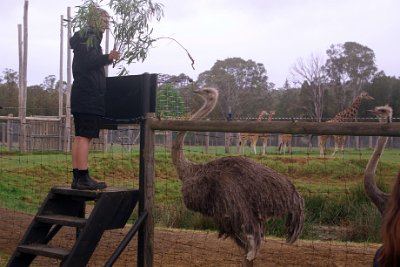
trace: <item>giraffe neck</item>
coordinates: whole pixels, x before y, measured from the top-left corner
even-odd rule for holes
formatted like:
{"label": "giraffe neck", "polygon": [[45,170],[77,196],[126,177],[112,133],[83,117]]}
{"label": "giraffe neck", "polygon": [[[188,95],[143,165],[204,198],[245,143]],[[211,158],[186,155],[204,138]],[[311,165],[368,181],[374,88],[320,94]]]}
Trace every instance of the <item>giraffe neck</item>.
{"label": "giraffe neck", "polygon": [[261,121],[265,114],[265,113],[263,110],[259,115],[257,119],[257,121]]}
{"label": "giraffe neck", "polygon": [[337,122],[344,121],[348,119],[351,119],[355,117],[358,111],[361,104],[362,98],[358,97],[353,101],[353,102],[350,107],[349,107],[342,111],[337,114],[332,120]]}

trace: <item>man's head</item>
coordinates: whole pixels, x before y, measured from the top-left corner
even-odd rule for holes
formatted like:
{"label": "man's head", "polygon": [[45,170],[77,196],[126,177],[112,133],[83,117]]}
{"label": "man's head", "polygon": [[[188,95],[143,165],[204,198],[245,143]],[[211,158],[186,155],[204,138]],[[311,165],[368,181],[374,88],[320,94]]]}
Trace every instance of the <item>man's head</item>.
{"label": "man's head", "polygon": [[108,12],[103,9],[96,7],[94,7],[92,12],[89,12],[92,14],[89,14],[88,22],[89,26],[102,32],[109,28],[109,23],[110,17],[108,13]]}

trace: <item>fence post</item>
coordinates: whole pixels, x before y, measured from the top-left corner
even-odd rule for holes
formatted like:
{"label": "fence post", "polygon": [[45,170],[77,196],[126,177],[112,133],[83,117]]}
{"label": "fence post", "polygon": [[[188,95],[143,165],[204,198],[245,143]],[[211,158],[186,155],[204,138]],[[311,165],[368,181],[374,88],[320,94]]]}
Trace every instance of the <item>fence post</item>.
{"label": "fence post", "polygon": [[6,136],[6,128],[7,124],[5,123],[1,123],[2,129],[2,144],[5,145],[6,145],[6,139],[7,141]]}
{"label": "fence post", "polygon": [[146,224],[141,227],[138,238],[138,266],[149,267],[153,267],[154,253],[154,198],[155,190],[154,186],[155,178],[154,160],[155,142],[155,131],[151,129],[148,122],[149,118],[155,118],[154,113],[146,113],[146,119],[141,123],[140,130],[140,183],[139,187],[141,196],[139,202],[139,214],[144,211],[148,211],[148,216],[146,220]]}
{"label": "fence post", "polygon": [[7,143],[8,151],[11,151],[12,145],[12,137],[13,139],[12,135],[13,133],[12,126],[12,120],[13,114],[8,114],[7,125]]}

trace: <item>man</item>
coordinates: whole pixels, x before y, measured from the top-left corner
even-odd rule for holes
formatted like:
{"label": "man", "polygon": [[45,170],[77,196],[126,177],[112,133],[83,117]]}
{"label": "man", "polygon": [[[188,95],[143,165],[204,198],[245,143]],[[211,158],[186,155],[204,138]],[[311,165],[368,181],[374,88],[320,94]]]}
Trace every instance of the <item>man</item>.
{"label": "man", "polygon": [[76,32],[70,40],[70,45],[73,50],[74,54],[72,69],[74,80],[71,92],[71,111],[74,117],[75,131],[75,137],[72,146],[72,156],[73,178],[71,188],[83,190],[96,190],[108,187],[104,182],[99,182],[89,176],[88,161],[89,150],[91,139],[99,137],[101,117],[105,115],[105,108],[104,99],[106,87],[106,79],[104,66],[111,64],[114,60],[118,60],[120,55],[118,51],[113,50],[108,54],[103,54],[101,46],[101,42],[104,31],[108,29],[109,19],[109,15],[105,10],[98,8],[94,8],[94,14],[88,22],[88,27]]}

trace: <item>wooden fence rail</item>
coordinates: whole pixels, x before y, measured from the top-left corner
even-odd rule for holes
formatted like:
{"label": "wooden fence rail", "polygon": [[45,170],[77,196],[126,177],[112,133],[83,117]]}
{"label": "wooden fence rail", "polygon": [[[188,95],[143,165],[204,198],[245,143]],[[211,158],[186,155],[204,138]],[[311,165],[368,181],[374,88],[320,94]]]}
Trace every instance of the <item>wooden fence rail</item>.
{"label": "wooden fence rail", "polygon": [[191,121],[187,120],[161,120],[153,118],[149,120],[150,127],[154,130],[190,131],[205,132],[225,132],[268,133],[282,133],[301,134],[324,135],[338,135],[361,136],[387,136],[400,137],[400,123],[396,122],[384,124],[371,122],[353,122],[339,123],[295,122],[278,121],[268,122],[246,121],[241,121],[195,120]]}

